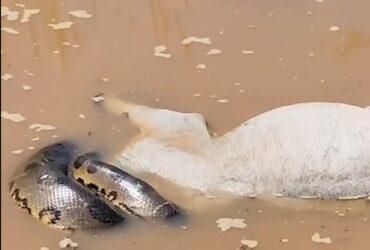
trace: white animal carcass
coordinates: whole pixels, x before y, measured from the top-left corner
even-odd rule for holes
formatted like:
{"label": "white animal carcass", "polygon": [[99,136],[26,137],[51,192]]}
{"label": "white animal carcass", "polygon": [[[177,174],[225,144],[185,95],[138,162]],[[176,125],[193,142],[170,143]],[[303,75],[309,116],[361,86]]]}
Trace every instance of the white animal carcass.
{"label": "white animal carcass", "polygon": [[276,194],[292,197],[341,198],[356,198],[370,196],[370,110],[364,108],[338,103],[303,103],[282,107],[266,112],[248,120],[231,131],[219,137],[213,136],[209,133],[204,117],[196,113],[182,113],[164,109],[157,109],[125,102],[115,98],[108,98],[104,104],[107,109],[119,114],[127,113],[130,120],[140,128],[141,134],[126,147],[118,157],[122,167],[137,171],[143,171],[152,173],[184,186],[204,191],[224,191],[239,195],[250,196]]}

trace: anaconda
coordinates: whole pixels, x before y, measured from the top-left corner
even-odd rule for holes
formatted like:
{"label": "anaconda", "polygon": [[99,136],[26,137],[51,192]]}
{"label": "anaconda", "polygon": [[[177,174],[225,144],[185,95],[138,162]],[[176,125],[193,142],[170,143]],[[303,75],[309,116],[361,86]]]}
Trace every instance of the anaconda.
{"label": "anaconda", "polygon": [[123,221],[123,217],[113,210],[104,202],[78,183],[73,179],[67,176],[68,167],[74,156],[74,145],[64,142],[58,143],[45,147],[32,156],[25,165],[18,169],[11,179],[9,187],[12,197],[20,207],[26,210],[40,221],[52,227],[65,230],[91,228],[113,225]]}
{"label": "anaconda", "polygon": [[93,159],[87,155],[82,155],[75,160],[74,165],[71,169],[72,174],[75,179],[95,192],[98,193],[107,200],[119,208],[133,215],[140,217],[172,217],[178,213],[176,206],[164,198],[151,186],[147,183],[114,166],[98,160]]}
{"label": "anaconda", "polygon": [[[128,210],[122,211],[117,208],[125,208],[125,204],[138,214],[142,216],[148,216],[163,217],[175,215],[177,213],[174,206],[159,195],[149,184],[145,183],[145,189],[141,188],[144,182],[136,178],[129,175],[123,175],[119,172],[113,181],[112,185],[105,181],[110,178],[104,176],[107,172],[100,172],[99,175],[95,175],[96,184],[91,183],[87,188],[81,184],[82,174],[79,180],[75,180],[70,174],[72,165],[76,166],[82,158],[77,156],[77,163],[73,164],[76,154],[76,146],[69,142],[60,142],[44,147],[32,156],[23,166],[18,169],[11,178],[9,184],[9,188],[12,197],[20,207],[26,210],[29,214],[53,228],[66,230],[100,228],[114,225],[124,221],[123,217]],[[110,191],[107,197],[112,197],[117,196],[122,204],[115,207],[113,200],[104,199],[90,190],[93,185],[102,187]],[[117,179],[121,184],[128,183],[131,196],[124,196],[119,188],[115,189]],[[100,169],[110,165],[100,161],[93,161],[95,167]],[[137,196],[132,202],[132,194],[136,192]],[[87,155],[84,155],[85,163],[89,163]],[[133,208],[132,204],[137,204],[138,207]],[[158,208],[160,204],[164,208]],[[113,172],[117,169],[111,168]],[[122,200],[120,197],[126,197]]]}

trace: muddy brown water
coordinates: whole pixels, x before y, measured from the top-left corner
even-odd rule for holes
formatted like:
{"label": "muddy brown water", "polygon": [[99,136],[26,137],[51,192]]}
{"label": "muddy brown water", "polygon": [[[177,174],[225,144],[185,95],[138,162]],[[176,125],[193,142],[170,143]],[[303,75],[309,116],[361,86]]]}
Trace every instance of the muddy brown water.
{"label": "muddy brown water", "polygon": [[[48,1],[4,0],[1,5],[20,12],[17,20],[10,21],[3,17],[1,26],[15,29],[20,34],[11,34],[2,30],[2,75],[11,74],[14,78],[1,81],[1,97],[2,111],[22,114],[27,120],[17,123],[2,118],[2,149],[1,153],[2,205],[2,250],[38,249],[44,247],[59,249],[58,243],[65,235],[79,243],[78,249],[198,249],[233,250],[238,248],[242,239],[259,241],[256,249],[287,249],[370,250],[370,205],[365,201],[288,201],[284,199],[263,200],[220,196],[215,199],[187,195],[185,190],[155,176],[146,175],[142,176],[162,193],[183,207],[188,213],[188,220],[174,225],[135,222],[109,230],[94,232],[77,232],[70,236],[41,224],[14,205],[7,190],[7,179],[38,148],[58,140],[72,138],[86,150],[100,150],[108,161],[122,149],[138,131],[123,118],[107,114],[91,102],[91,97],[99,93],[114,94],[137,103],[187,112],[192,111],[204,113],[213,131],[222,134],[250,117],[279,106],[306,101],[332,101],[349,103],[362,106],[370,105],[370,30],[369,1],[324,0],[321,4],[314,0],[258,1],[254,0],[204,1],[189,0],[99,1]],[[244,218],[247,225],[245,229],[232,229],[222,233],[215,221],[221,217]],[[212,45],[196,43],[183,46],[182,41],[188,36],[210,37]],[[28,128],[34,123],[54,125],[56,130],[38,132]],[[165,44],[170,58],[154,57],[154,47]],[[327,245],[313,242],[310,237],[317,232],[333,241]],[[22,22],[23,9],[40,9],[40,13],[31,16],[30,21]],[[73,25],[68,29],[54,30],[47,24],[72,21]],[[90,18],[75,17],[67,13],[72,10],[85,10],[94,16]],[[222,53],[215,55],[206,55],[212,49],[219,49]],[[205,69],[196,69],[199,64],[207,65]],[[14,150],[24,150],[19,155]],[[31,86],[28,91],[22,85]],[[216,102],[226,98],[228,102]]]}

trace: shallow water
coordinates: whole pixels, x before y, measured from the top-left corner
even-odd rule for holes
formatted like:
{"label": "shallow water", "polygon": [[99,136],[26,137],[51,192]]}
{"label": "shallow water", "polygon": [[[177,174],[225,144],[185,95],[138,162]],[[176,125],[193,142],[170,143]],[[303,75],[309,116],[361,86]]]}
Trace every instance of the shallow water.
{"label": "shallow water", "polygon": [[[204,113],[213,131],[222,134],[254,115],[279,106],[306,101],[337,101],[363,106],[370,106],[370,19],[368,13],[370,2],[364,1],[327,0],[320,4],[313,0],[255,1],[251,0],[211,1],[182,0],[122,1],[39,1],[4,0],[3,5],[20,12],[19,18],[11,22],[2,16],[2,26],[16,29],[20,34],[12,34],[2,31],[2,75],[11,74],[14,78],[2,81],[2,111],[22,114],[27,120],[17,123],[2,118],[2,247],[7,250],[38,249],[43,246],[58,250],[58,243],[66,234],[51,229],[39,223],[13,204],[6,186],[9,175],[37,149],[56,140],[73,138],[86,150],[100,150],[108,161],[138,132],[123,118],[105,114],[99,106],[93,104],[91,97],[99,93],[116,94],[128,100],[155,107],[163,107],[185,112],[192,111]],[[143,177],[167,197],[179,204],[189,213],[187,220],[177,225],[149,224],[134,221],[108,231],[85,233],[79,232],[68,236],[79,243],[78,249],[145,249],[154,247],[160,249],[237,249],[242,239],[258,240],[257,249],[322,249],[361,250],[370,249],[370,204],[365,201],[328,202],[318,201],[290,201],[275,199],[271,202],[253,199],[220,196],[215,199],[190,196],[187,191],[150,175]],[[222,233],[215,221],[221,217],[244,218],[247,225],[246,229],[232,229]],[[189,36],[210,37],[212,45],[197,43],[182,45],[182,41]],[[331,238],[333,244],[323,245],[311,241],[311,236],[316,232]],[[54,125],[55,130],[37,132],[28,128],[35,123]],[[154,57],[154,47],[164,44],[171,58]],[[30,21],[21,23],[23,9],[41,9],[40,13],[31,16]],[[72,21],[71,29],[54,30],[47,24]],[[94,16],[90,18],[78,18],[67,13],[72,10],[85,10]],[[220,49],[220,54],[206,55],[211,49]],[[330,32],[331,26],[338,26],[339,30]],[[196,69],[199,64],[207,65],[205,69]],[[19,155],[14,150],[24,150]],[[14,6],[21,3],[27,7]],[[285,237],[289,242],[280,242]],[[345,215],[340,217],[336,211]]]}

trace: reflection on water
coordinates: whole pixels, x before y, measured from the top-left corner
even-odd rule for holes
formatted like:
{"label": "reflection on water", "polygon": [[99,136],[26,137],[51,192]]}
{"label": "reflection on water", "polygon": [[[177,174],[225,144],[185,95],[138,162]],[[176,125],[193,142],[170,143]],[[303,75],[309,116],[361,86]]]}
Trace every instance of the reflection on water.
{"label": "reflection on water", "polygon": [[[295,1],[291,0],[278,1],[169,1],[69,1],[5,1],[1,4],[20,14],[17,20],[7,20],[8,16],[2,16],[2,27],[13,28],[18,34],[2,31],[2,76],[9,73],[13,78],[2,81],[2,111],[22,114],[27,120],[16,123],[2,118],[2,208],[3,249],[39,249],[43,246],[58,250],[58,242],[66,235],[40,224],[14,205],[7,192],[6,182],[12,172],[37,149],[56,140],[73,138],[86,150],[100,150],[109,161],[137,132],[125,119],[107,114],[90,99],[98,93],[113,93],[135,102],[156,107],[164,107],[186,112],[194,111],[203,113],[216,134],[225,132],[252,116],[281,105],[307,101],[338,101],[362,106],[369,105],[370,77],[368,70],[370,63],[368,1],[326,1],[319,3],[314,0]],[[258,241],[257,249],[337,249],[362,250],[370,248],[369,204],[365,201],[339,202],[306,201],[296,202],[281,200],[270,202],[253,199],[236,199],[219,194],[214,199],[205,198],[194,192],[177,187],[158,178],[148,175],[142,177],[169,198],[184,208],[190,219],[174,225],[153,224],[136,221],[102,232],[78,232],[68,236],[79,243],[79,249],[142,249],[155,247],[161,249],[237,249],[242,239]],[[245,229],[232,229],[222,233],[215,221],[221,217],[244,218],[247,225]],[[193,43],[184,46],[181,41],[190,36],[211,39],[211,44]],[[316,232],[332,240],[331,244],[325,246],[311,241],[311,236]],[[154,47],[164,45],[171,58],[154,57]],[[31,16],[29,22],[20,22],[25,9],[40,9],[40,13]],[[94,16],[90,18],[75,17],[67,13],[72,10],[85,10]],[[47,25],[73,21],[71,28],[55,30]],[[33,124],[51,125],[57,129],[38,131],[28,129]],[[218,55],[206,55],[212,49],[222,50]],[[338,26],[340,30],[330,31],[331,26]],[[203,63],[203,69],[196,68]]]}

